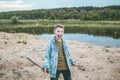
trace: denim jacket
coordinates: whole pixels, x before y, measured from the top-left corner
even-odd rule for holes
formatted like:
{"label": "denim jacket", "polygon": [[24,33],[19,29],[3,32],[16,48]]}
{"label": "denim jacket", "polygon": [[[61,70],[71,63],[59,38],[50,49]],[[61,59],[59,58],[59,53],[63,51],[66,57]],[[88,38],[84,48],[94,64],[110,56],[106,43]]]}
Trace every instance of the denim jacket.
{"label": "denim jacket", "polygon": [[[58,50],[55,40],[55,36],[54,39],[53,39],[49,42],[47,50],[45,56],[43,68],[47,69],[49,72],[51,77],[56,77],[57,66],[58,58]],[[64,40],[62,39],[63,50],[64,50],[65,55],[68,67],[70,70],[71,65],[74,65],[74,61],[71,59],[69,51],[68,46]]]}

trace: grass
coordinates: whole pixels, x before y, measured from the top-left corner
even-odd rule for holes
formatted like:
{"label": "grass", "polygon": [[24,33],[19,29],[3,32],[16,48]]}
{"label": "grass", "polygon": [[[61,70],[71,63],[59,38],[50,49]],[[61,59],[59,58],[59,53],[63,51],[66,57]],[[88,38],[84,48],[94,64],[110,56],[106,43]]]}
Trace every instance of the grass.
{"label": "grass", "polygon": [[60,23],[66,26],[75,27],[75,26],[80,27],[116,27],[114,28],[119,27],[120,29],[120,21],[87,21],[73,20],[20,20],[20,23],[19,24],[15,24],[15,25],[10,22],[10,20],[0,20],[0,26],[1,24],[0,28],[4,27],[5,28],[10,28],[12,25],[12,28],[17,28],[20,27],[22,28],[26,27],[24,28],[28,27],[26,28],[30,27],[28,28],[33,27],[37,27],[35,26],[42,27],[53,27],[56,23]]}
{"label": "grass", "polygon": [[20,32],[33,33],[37,34],[44,33],[52,33],[53,31],[53,26],[58,23],[63,24],[65,27],[66,33],[84,33],[96,35],[103,35],[112,36],[116,38],[120,38],[120,21],[89,21],[73,20],[20,20],[18,24],[12,24],[10,20],[0,20],[0,31],[9,32]]}

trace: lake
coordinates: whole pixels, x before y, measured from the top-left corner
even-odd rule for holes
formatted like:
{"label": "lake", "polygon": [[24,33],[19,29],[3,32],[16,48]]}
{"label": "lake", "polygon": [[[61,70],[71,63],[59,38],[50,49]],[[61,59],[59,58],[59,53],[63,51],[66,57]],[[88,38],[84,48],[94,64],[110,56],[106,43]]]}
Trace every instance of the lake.
{"label": "lake", "polygon": [[[63,38],[66,40],[70,40],[79,41],[85,43],[96,44],[94,45],[105,46],[116,47],[120,47],[120,37],[119,39],[115,39],[111,37],[108,37],[104,36],[106,37],[102,36],[96,36],[85,34],[76,34],[72,33],[74,34],[64,34]],[[39,35],[35,35],[40,38],[51,39],[54,37],[54,34],[41,34]]]}

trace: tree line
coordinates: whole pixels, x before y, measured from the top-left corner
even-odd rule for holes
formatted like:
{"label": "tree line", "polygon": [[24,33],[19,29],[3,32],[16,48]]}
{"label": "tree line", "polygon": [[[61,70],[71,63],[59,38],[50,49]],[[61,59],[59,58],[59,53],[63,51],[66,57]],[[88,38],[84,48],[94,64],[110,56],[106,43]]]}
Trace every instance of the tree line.
{"label": "tree line", "polygon": [[27,19],[47,19],[51,20],[60,19],[58,20],[67,19],[72,19],[87,20],[120,20],[120,5],[117,5],[115,6],[98,7],[91,7],[93,6],[85,7],[76,7],[66,8],[62,8],[46,9],[40,9],[34,10],[18,11],[14,11],[4,12],[0,12],[0,19],[11,19],[11,17],[16,16],[20,19],[22,20]]}

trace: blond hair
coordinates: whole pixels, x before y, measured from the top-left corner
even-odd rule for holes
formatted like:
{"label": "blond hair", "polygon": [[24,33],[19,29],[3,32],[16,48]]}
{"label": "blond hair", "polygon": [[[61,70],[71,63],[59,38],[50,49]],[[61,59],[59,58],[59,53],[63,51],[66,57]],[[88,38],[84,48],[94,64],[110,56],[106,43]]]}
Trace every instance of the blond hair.
{"label": "blond hair", "polygon": [[54,30],[59,27],[59,28],[63,28],[64,30],[64,26],[61,24],[57,24],[54,26]]}

